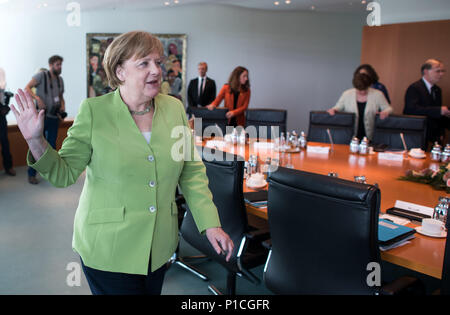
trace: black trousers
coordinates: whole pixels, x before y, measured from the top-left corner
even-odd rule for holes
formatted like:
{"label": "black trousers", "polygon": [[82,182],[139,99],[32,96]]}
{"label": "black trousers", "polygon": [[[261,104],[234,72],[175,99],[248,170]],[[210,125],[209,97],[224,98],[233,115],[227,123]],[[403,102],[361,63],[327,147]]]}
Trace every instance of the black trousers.
{"label": "black trousers", "polygon": [[88,282],[93,295],[160,295],[161,293],[166,267],[165,265],[153,272],[151,272],[151,265],[149,261],[148,275],[141,275],[121,273],[102,271],[85,266],[80,256],[80,258],[83,270]]}
{"label": "black trousers", "polygon": [[5,115],[0,115],[0,142],[2,154],[3,164],[4,169],[7,170],[12,168],[12,156],[11,156],[9,143],[7,135],[7,123]]}

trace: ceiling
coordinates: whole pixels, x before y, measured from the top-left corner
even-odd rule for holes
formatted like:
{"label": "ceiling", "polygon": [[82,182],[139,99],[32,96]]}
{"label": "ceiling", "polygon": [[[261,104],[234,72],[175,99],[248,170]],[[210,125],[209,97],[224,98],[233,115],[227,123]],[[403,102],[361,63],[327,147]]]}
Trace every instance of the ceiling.
{"label": "ceiling", "polygon": [[[110,9],[121,9],[125,8],[136,9],[151,9],[169,7],[183,6],[195,4],[213,4],[232,5],[254,9],[287,11],[301,10],[316,11],[341,12],[348,12],[365,11],[369,0],[94,0],[68,0],[64,1],[58,0],[0,0],[0,11],[7,10],[65,10],[68,3],[73,2],[79,3],[81,10]],[[276,1],[279,5],[274,5]]]}

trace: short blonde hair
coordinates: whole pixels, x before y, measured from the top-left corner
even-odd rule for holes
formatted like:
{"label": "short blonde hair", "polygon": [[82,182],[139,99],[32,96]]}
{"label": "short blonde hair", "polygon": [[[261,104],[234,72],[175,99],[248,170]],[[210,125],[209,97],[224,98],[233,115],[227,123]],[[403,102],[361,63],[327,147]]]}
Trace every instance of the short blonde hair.
{"label": "short blonde hair", "polygon": [[138,58],[142,58],[152,53],[157,53],[162,57],[164,54],[164,49],[160,40],[150,33],[143,31],[133,31],[122,34],[114,39],[112,43],[106,49],[103,61],[103,66],[105,70],[110,87],[114,89],[124,83],[117,77],[116,72],[117,66],[122,65],[127,60],[133,57]]}

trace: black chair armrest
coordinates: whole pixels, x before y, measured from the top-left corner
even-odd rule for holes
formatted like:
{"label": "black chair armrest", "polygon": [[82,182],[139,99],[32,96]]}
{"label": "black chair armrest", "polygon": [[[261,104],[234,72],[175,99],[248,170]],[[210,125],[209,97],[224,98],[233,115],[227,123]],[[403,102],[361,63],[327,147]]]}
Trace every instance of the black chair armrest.
{"label": "black chair armrest", "polygon": [[416,278],[407,276],[403,276],[389,283],[382,286],[380,290],[380,295],[425,295],[425,289],[424,285],[422,281]]}
{"label": "black chair armrest", "polygon": [[269,239],[267,240],[262,242],[262,246],[270,250],[271,250],[272,244],[272,243],[271,239]]}

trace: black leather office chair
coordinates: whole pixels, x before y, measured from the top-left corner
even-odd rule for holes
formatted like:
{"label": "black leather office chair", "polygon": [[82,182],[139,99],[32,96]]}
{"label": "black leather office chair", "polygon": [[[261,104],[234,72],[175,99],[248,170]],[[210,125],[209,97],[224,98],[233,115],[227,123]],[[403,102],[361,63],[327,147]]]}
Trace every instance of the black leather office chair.
{"label": "black leather office chair", "polygon": [[[268,217],[271,234],[271,250],[265,267],[264,276],[266,286],[275,293],[280,294],[378,294],[383,288],[368,285],[367,280],[372,269],[367,270],[369,263],[380,263],[380,254],[378,246],[378,218],[380,203],[380,191],[377,187],[353,182],[337,178],[280,167],[269,179],[268,208]],[[419,280],[405,277],[385,288],[385,293],[400,292],[400,288],[409,287]]]}
{"label": "black leather office chair", "polygon": [[[226,133],[226,127],[228,124],[228,120],[225,116],[229,109],[223,108],[217,108],[213,110],[209,110],[205,107],[191,107],[191,106],[186,109],[187,114],[191,115],[193,114],[197,118],[202,118],[202,129],[201,131],[203,136],[205,128],[210,126],[214,126],[217,124],[221,130],[223,137]],[[215,135],[218,136],[218,134]]]}
{"label": "black leather office chair", "polygon": [[[272,127],[278,127],[278,133],[281,134],[281,132],[286,133],[287,110],[278,109],[261,109],[253,108],[247,110],[246,115],[246,128],[249,126],[255,126],[256,130],[256,135],[258,138],[267,139],[271,138],[272,132]],[[275,138],[279,135],[274,135]]]}
{"label": "black leather office chair", "polygon": [[349,144],[354,134],[355,113],[345,113],[339,112],[332,116],[325,111],[311,111],[310,114],[309,129],[307,137],[309,141],[315,142],[330,143],[329,137],[326,130],[329,129],[334,143],[337,144]]}
{"label": "black leather office chair", "polygon": [[[235,155],[227,154],[217,150],[204,150],[202,156],[209,181],[209,187],[213,196],[213,201],[217,207],[222,227],[232,240],[234,244],[234,250],[229,262],[225,261],[225,256],[217,254],[205,236],[200,234],[189,210],[187,211],[180,228],[180,233],[184,240],[202,253],[224,266],[228,272],[226,294],[235,295],[236,285],[236,275],[242,276],[253,283],[259,283],[259,279],[248,270],[264,263],[268,252],[261,244],[261,240],[269,238],[269,231],[253,230],[248,223],[246,210],[243,195],[243,176],[244,160]],[[210,284],[209,290],[216,294],[222,294],[219,290]]]}
{"label": "black leather office chair", "polygon": [[377,113],[375,120],[375,127],[372,142],[376,144],[387,144],[389,149],[403,149],[404,147],[399,133],[403,133],[408,150],[412,148],[421,148],[426,151],[427,147],[426,137],[427,129],[427,120],[426,116],[400,115],[390,115],[386,119],[381,119]]}
{"label": "black leather office chair", "polygon": [[447,235],[445,248],[444,259],[441,284],[440,294],[445,295],[450,295],[450,239],[449,235],[450,227],[450,220],[447,220],[446,225],[447,231]]}

